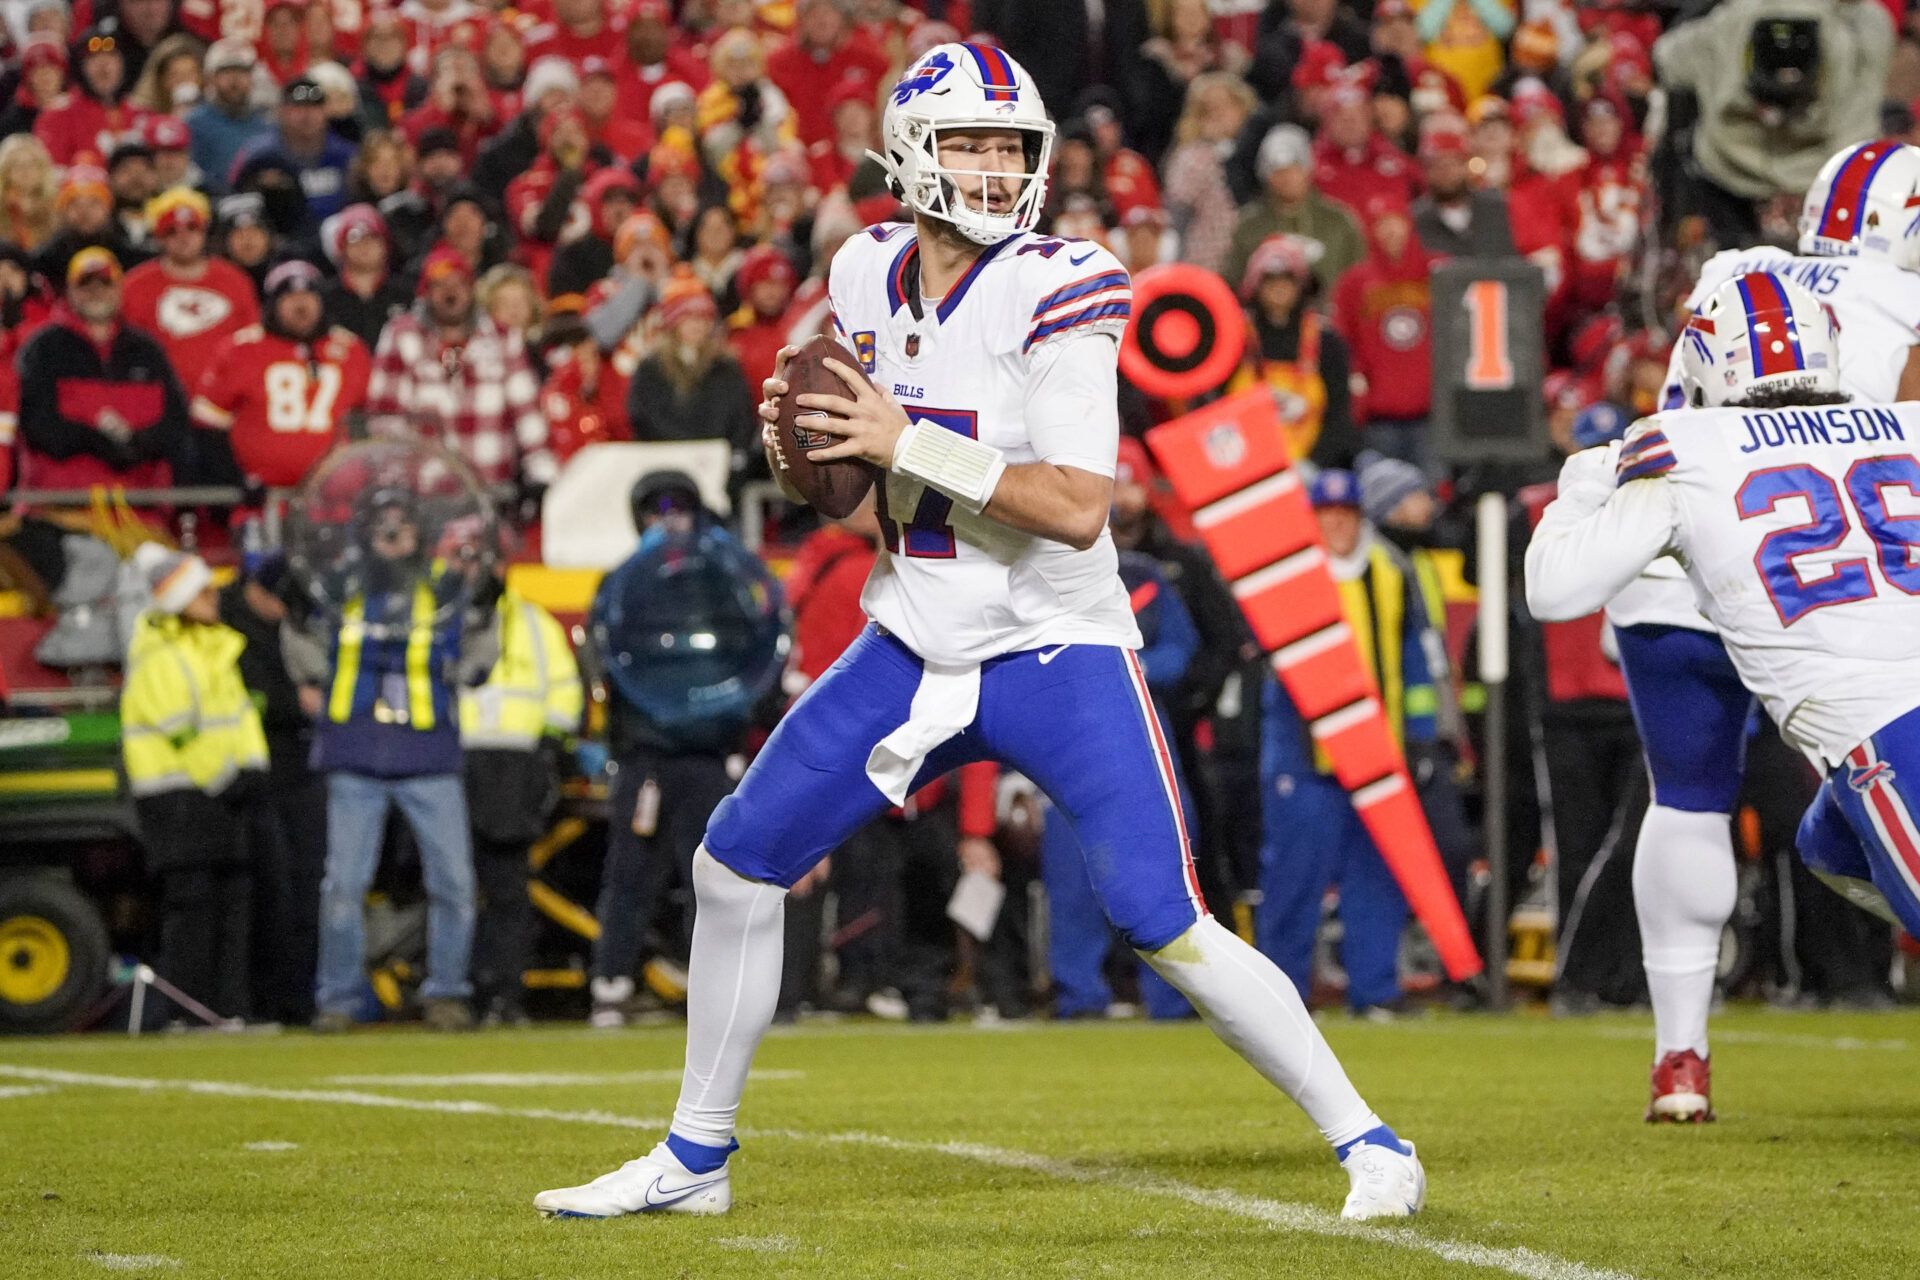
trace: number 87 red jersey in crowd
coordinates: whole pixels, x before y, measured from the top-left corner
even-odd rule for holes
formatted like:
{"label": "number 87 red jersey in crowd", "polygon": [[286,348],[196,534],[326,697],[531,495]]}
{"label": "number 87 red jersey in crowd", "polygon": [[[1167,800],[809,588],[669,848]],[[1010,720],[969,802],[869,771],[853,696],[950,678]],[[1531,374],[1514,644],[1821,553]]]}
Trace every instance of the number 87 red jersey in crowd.
{"label": "number 87 red jersey in crowd", "polygon": [[364,344],[348,330],[336,326],[305,342],[283,337],[256,325],[237,332],[222,354],[200,376],[190,411],[196,424],[228,433],[234,457],[243,473],[270,487],[289,487],[298,484],[312,464],[343,438],[347,416],[365,407],[372,362]]}

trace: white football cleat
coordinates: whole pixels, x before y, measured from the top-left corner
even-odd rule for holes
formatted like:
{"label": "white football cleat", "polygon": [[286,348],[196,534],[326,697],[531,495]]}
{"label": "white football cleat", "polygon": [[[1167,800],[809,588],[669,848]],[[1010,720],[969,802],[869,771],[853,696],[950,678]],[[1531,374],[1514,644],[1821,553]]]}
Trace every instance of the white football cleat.
{"label": "white football cleat", "polygon": [[1426,1175],[1411,1142],[1406,1153],[1373,1143],[1362,1143],[1353,1148],[1341,1163],[1350,1176],[1351,1189],[1342,1210],[1342,1217],[1351,1220],[1413,1216],[1423,1207],[1426,1189]]}
{"label": "white football cleat", "polygon": [[662,1141],[648,1156],[633,1160],[585,1185],[544,1191],[535,1196],[534,1205],[544,1217],[607,1218],[639,1213],[662,1212],[715,1215],[727,1212],[731,1205],[730,1175],[727,1165],[704,1175],[690,1172]]}

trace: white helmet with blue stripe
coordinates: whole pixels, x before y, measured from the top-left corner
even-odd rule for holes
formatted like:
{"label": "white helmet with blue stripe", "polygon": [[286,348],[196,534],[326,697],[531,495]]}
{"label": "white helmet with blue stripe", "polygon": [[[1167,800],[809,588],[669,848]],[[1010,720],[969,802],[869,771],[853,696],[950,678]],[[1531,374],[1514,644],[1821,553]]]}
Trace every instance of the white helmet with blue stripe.
{"label": "white helmet with blue stripe", "polygon": [[[887,171],[896,195],[916,214],[946,221],[973,242],[989,245],[1035,226],[1044,205],[1054,129],[1031,75],[1003,51],[990,45],[968,42],[940,44],[927,52],[903,74],[886,100],[881,123],[883,154],[870,153]],[[984,130],[1019,130],[1023,139],[1024,172],[958,169],[941,165],[937,140],[943,131]],[[970,179],[969,186],[979,193],[989,179],[1013,180],[1018,186],[1006,210],[995,213],[977,193],[978,206],[965,198],[956,178]]]}
{"label": "white helmet with blue stripe", "polygon": [[1878,139],[1845,147],[1824,164],[1806,196],[1800,223],[1799,252],[1810,255],[1874,257],[1908,270],[1920,270],[1920,149],[1893,139]]}
{"label": "white helmet with blue stripe", "polygon": [[1755,272],[1736,277],[1719,288],[1689,319],[1680,337],[1682,384],[1690,407],[1717,407],[1741,400],[1764,386],[1831,394],[1839,389],[1837,330],[1831,312],[1803,286],[1773,273]]}

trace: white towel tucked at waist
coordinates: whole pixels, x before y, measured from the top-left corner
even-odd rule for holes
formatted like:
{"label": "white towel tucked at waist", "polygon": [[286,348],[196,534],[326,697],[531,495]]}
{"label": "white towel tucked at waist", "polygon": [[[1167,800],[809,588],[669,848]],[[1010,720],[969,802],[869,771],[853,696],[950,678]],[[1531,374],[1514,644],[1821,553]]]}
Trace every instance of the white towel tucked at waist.
{"label": "white towel tucked at waist", "polygon": [[872,749],[865,770],[875,786],[897,805],[906,802],[913,782],[928,754],[973,723],[978,711],[980,684],[979,664],[953,666],[927,662],[910,707],[909,719]]}

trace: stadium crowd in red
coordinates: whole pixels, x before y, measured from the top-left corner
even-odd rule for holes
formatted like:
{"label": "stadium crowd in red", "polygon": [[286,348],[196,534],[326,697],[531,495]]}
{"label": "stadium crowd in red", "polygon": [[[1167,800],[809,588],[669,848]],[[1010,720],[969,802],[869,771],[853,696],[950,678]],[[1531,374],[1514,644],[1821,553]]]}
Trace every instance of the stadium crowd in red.
{"label": "stadium crowd in red", "polygon": [[[1661,354],[1605,317],[1643,234],[1652,17],[1611,5],[1536,5],[1522,24],[1509,0],[1227,3],[1187,0],[1048,6],[936,0],[542,0],[497,10],[461,0],[408,0],[396,7],[310,0],[31,0],[9,5],[0,172],[0,483],[59,488],[153,480],[289,483],[356,421],[441,435],[493,483],[542,486],[571,453],[596,440],[735,437],[744,478],[756,465],[750,404],[781,343],[822,328],[826,264],[847,234],[897,213],[871,149],[888,87],[907,60],[956,35],[1002,43],[1032,71],[1060,128],[1046,230],[1107,241],[1133,270],[1177,260],[1221,270],[1249,304],[1257,336],[1240,379],[1273,386],[1302,448],[1339,463],[1366,445],[1416,460],[1428,408],[1429,264],[1448,254],[1519,251],[1546,270],[1558,406],[1634,400],[1633,357]],[[291,259],[317,270],[273,273]]]}

